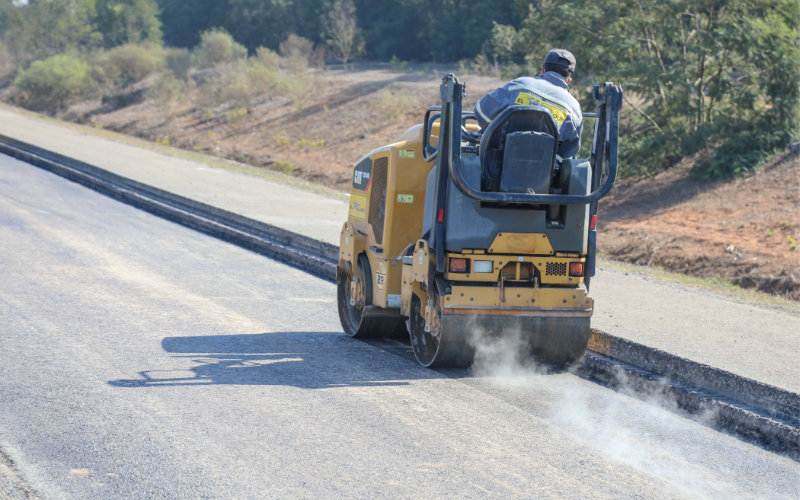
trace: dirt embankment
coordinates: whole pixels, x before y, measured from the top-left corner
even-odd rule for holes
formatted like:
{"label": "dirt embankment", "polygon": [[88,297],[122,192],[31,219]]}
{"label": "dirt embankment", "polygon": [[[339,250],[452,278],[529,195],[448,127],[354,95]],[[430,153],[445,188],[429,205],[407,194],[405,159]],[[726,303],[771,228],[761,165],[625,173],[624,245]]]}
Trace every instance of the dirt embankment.
{"label": "dirt embankment", "polygon": [[[440,76],[456,68],[427,65],[414,72],[391,72],[386,64],[365,64],[361,70],[351,71],[311,69],[303,78],[311,80],[313,89],[300,99],[283,93],[264,93],[249,99],[249,104],[209,101],[201,86],[190,89],[180,99],[167,102],[144,98],[148,80],[128,92],[134,96],[132,104],[114,109],[96,99],[73,106],[63,114],[64,118],[109,129],[191,150],[200,151],[258,166],[276,169],[344,191],[350,182],[352,165],[359,157],[376,148],[395,141],[407,128],[420,122],[427,106],[438,104]],[[472,75],[468,80],[467,105],[471,107],[476,99],[503,82],[493,78]]]}
{"label": "dirt embankment", "polygon": [[689,159],[649,180],[622,180],[615,186],[614,191],[602,204],[602,218],[607,222],[602,225],[600,249],[609,257],[639,264],[659,266],[669,270],[694,275],[729,279],[742,286],[800,300],[800,160],[800,155],[785,153],[749,176],[726,182],[708,183],[695,180],[689,174],[693,161]]}
{"label": "dirt embankment", "polygon": [[[314,89],[301,100],[267,93],[250,100],[246,106],[232,103],[209,103],[199,87],[188,90],[181,100],[166,102],[145,98],[141,88],[119,108],[93,100],[72,107],[62,117],[185,148],[219,155],[266,168],[274,168],[345,191],[349,184],[352,164],[364,153],[395,140],[406,128],[420,121],[426,107],[437,103],[439,77],[454,68],[428,67],[415,73],[394,73],[385,66],[375,65],[348,72],[316,70],[310,74]],[[694,160],[689,158],[677,166],[650,179],[619,181],[610,195],[600,203],[600,252],[611,258],[701,276],[729,279],[741,285],[800,300],[800,156],[785,154],[750,176],[727,182],[708,183],[695,180],[689,175]],[[497,79],[467,75],[467,106],[502,82]]]}

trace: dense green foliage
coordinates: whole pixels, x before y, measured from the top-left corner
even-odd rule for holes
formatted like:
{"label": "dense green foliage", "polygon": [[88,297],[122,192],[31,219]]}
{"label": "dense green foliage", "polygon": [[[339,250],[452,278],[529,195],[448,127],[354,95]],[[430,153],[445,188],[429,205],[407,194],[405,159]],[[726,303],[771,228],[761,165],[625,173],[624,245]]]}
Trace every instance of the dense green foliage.
{"label": "dense green foliage", "polygon": [[113,47],[120,44],[146,42],[161,43],[161,23],[158,17],[159,11],[155,0],[29,0],[22,2],[15,0],[0,0],[0,36],[18,65],[29,61],[72,50],[85,50],[97,47]]}
{"label": "dense green foliage", "polygon": [[493,21],[504,24],[517,26],[527,12],[528,2],[517,0],[403,0],[384,1],[379,8],[371,0],[358,0],[357,5],[360,24],[365,31],[368,55],[388,61],[393,55],[403,60],[453,61],[477,56],[491,36]]}
{"label": "dense green foliage", "polygon": [[90,64],[77,57],[65,54],[60,54],[41,60],[33,62],[29,68],[19,73],[15,80],[14,84],[22,90],[22,102],[33,110],[41,110],[60,109],[73,99],[87,93],[93,85]]}
{"label": "dense green foliage", "polygon": [[220,63],[231,62],[244,58],[248,55],[245,47],[235,41],[229,33],[219,29],[212,29],[201,34],[200,42],[196,50],[196,58],[200,67],[210,67]]}
{"label": "dense green foliage", "polygon": [[[166,64],[173,78],[188,84],[190,67],[239,67],[237,78],[216,77],[218,90],[248,96],[244,89],[285,85],[277,76],[277,50],[285,68],[295,75],[324,62],[323,48],[343,62],[362,52],[367,59],[391,61],[393,67],[407,67],[405,61],[467,62],[462,67],[477,71],[501,71],[506,77],[538,73],[543,55],[554,45],[570,49],[578,58],[574,87],[588,111],[591,104],[590,85],[607,80],[622,82],[626,90],[621,152],[626,173],[647,175],[699,152],[698,173],[707,177],[735,176],[757,166],[765,158],[798,138],[800,119],[800,2],[793,0],[349,0],[0,0],[0,40],[19,71],[18,84],[26,85],[25,95],[32,99],[32,79],[44,80],[64,69],[64,60],[51,57],[60,54],[79,54],[90,66],[76,68],[76,75],[86,70],[99,89],[135,83]],[[80,93],[57,93],[51,104],[60,107]],[[178,88],[174,81],[161,79],[163,89]],[[162,38],[171,48],[161,49]],[[45,59],[45,66],[30,64]]]}
{"label": "dense green foliage", "polygon": [[161,43],[161,23],[158,18],[159,12],[157,4],[154,0],[96,0],[96,14],[95,21],[98,31],[102,34],[105,47],[113,47],[117,45],[128,43],[134,44],[144,42]]}
{"label": "dense green foliage", "polygon": [[237,40],[252,51],[261,45],[276,50],[280,43],[293,33],[320,43],[322,30],[321,19],[330,2],[319,0],[157,0],[163,16],[165,42],[170,45],[184,47],[194,47],[200,40],[200,34],[213,28],[221,28],[232,34]]}
{"label": "dense green foliage", "polygon": [[[477,55],[491,35],[493,20],[505,24],[518,25],[526,15],[528,2],[516,0],[354,0],[359,28],[363,31],[367,57],[388,60],[395,56],[403,60],[421,60],[452,61]],[[163,16],[165,42],[172,45],[191,47],[198,43],[200,33],[213,27],[224,28],[252,51],[259,45],[275,49],[291,32],[320,44],[325,38],[325,17],[334,4],[334,0],[197,0],[190,2],[179,0],[158,0]]]}
{"label": "dense green foliage", "polygon": [[103,36],[92,28],[92,21],[96,14],[94,0],[76,0],[72,2],[52,0],[30,0],[25,4],[9,0],[3,0],[0,4],[0,32],[3,40],[15,62],[21,63],[54,55],[76,47],[95,46],[101,43]]}
{"label": "dense green foliage", "polygon": [[113,48],[107,51],[101,52],[97,55],[97,63],[102,72],[103,79],[119,86],[129,85],[140,81],[164,66],[164,52],[160,47],[149,45],[124,44]]}
{"label": "dense green foliage", "polygon": [[578,59],[577,84],[581,85],[608,80],[623,81],[627,92],[622,150],[628,170],[646,175],[710,145],[714,153],[698,164],[698,172],[710,178],[742,173],[757,166],[763,158],[797,138],[800,64],[799,5],[796,0],[568,0],[559,2],[542,2],[531,9],[520,30],[501,30],[494,38],[502,40],[512,39],[514,61],[531,71],[539,66],[540,55],[553,46],[569,47]]}

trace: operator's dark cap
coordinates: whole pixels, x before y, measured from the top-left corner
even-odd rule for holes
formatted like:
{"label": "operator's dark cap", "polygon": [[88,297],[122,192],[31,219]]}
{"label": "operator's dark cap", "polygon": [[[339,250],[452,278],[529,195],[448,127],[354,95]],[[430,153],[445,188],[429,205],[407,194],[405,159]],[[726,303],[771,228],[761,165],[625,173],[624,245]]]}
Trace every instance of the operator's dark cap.
{"label": "operator's dark cap", "polygon": [[552,64],[564,67],[571,72],[574,72],[576,64],[576,59],[572,53],[564,49],[554,48],[548,52],[544,60],[544,64]]}

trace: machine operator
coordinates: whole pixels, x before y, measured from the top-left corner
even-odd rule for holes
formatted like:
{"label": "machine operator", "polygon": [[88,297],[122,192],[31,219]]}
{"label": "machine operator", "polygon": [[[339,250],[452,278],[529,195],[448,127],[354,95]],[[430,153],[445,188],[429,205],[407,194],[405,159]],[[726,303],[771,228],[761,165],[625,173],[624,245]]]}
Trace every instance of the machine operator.
{"label": "machine operator", "polygon": [[491,92],[478,101],[475,106],[475,114],[482,129],[486,127],[490,121],[508,106],[537,104],[548,108],[559,126],[559,142],[557,153],[559,160],[576,156],[580,148],[580,139],[582,127],[582,113],[579,102],[570,94],[568,85],[571,83],[576,61],[572,53],[563,49],[554,48],[545,55],[540,77],[520,77]]}

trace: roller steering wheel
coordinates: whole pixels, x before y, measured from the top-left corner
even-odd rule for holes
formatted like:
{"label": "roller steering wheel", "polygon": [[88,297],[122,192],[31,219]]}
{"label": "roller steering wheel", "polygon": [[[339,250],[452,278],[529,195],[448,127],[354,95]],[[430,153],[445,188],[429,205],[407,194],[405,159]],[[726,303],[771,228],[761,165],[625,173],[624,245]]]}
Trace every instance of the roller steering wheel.
{"label": "roller steering wheel", "polygon": [[466,121],[470,119],[477,120],[477,119],[473,113],[465,113],[462,115],[461,126],[461,137],[463,141],[469,142],[473,144],[479,144],[481,139],[482,131],[469,131],[466,127]]}

